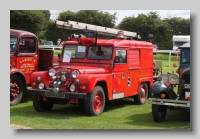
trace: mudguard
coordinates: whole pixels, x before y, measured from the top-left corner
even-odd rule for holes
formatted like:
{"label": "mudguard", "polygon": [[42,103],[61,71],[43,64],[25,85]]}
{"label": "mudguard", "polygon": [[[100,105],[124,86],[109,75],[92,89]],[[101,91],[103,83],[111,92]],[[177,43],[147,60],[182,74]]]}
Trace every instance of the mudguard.
{"label": "mudguard", "polygon": [[158,81],[154,82],[154,83],[151,88],[150,91],[152,94],[153,95],[157,95],[163,92],[165,92],[165,93],[167,96],[167,98],[172,99],[176,99],[177,97],[176,93],[164,82],[162,81]]}

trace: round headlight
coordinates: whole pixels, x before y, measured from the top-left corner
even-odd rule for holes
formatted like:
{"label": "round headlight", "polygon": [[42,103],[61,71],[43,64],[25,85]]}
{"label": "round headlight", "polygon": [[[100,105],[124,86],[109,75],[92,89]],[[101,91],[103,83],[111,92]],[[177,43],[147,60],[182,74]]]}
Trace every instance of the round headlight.
{"label": "round headlight", "polygon": [[55,77],[56,72],[52,67],[49,71],[49,76],[53,77],[54,75]]}
{"label": "round headlight", "polygon": [[39,89],[43,89],[44,88],[44,84],[42,83],[41,82],[38,86]]}
{"label": "round headlight", "polygon": [[75,78],[76,78],[79,74],[78,70],[74,70],[73,72],[72,70],[72,77]]}
{"label": "round headlight", "polygon": [[169,82],[172,84],[177,84],[179,79],[179,77],[175,74],[171,74],[169,77]]}
{"label": "round headlight", "polygon": [[75,86],[73,85],[70,86],[70,91],[73,92],[75,91]]}

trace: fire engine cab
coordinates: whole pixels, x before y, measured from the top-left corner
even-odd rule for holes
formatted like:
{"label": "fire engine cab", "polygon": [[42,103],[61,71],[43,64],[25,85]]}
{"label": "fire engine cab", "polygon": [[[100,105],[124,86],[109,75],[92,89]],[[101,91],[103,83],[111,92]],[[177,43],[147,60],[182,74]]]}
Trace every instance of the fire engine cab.
{"label": "fire engine cab", "polygon": [[[136,33],[98,26],[72,21],[65,22],[63,21],[56,21],[56,27],[70,30],[84,30],[87,37],[80,35],[72,35],[70,40],[63,43],[63,47],[62,52],[59,58],[59,66],[54,66],[47,71],[37,71],[32,74],[30,79],[32,88],[28,89],[28,93],[33,95],[33,107],[37,112],[50,111],[54,104],[61,104],[63,105],[69,103],[84,106],[86,114],[90,116],[99,116],[104,110],[105,102],[120,98],[133,97],[136,104],[145,104],[150,92],[149,93],[150,88],[153,83],[153,58],[152,43],[144,41],[137,40],[138,34]],[[111,38],[98,38],[99,33],[102,36],[108,36]]]}

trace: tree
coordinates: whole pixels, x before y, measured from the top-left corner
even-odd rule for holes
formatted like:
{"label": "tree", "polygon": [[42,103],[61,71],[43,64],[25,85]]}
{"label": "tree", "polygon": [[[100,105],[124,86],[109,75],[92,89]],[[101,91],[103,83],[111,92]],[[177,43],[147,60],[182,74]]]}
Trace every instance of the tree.
{"label": "tree", "polygon": [[44,26],[45,20],[44,14],[40,11],[36,10],[11,10],[10,13],[10,28],[17,29],[19,29],[29,31],[36,34],[36,35],[40,34],[40,33],[42,30]]}
{"label": "tree", "polygon": [[178,34],[185,35],[189,35],[190,33],[190,21],[189,19],[177,18],[171,18],[161,19],[161,17],[156,13],[158,12],[151,11],[148,15],[140,14],[136,17],[132,16],[126,17],[122,20],[117,27],[118,28],[123,30],[135,32],[139,32],[142,38],[142,40],[148,41],[148,34],[153,34],[153,39],[152,43],[154,43],[158,45],[160,49],[172,49],[172,36]]}
{"label": "tree", "polygon": [[162,21],[166,23],[164,24],[167,24],[169,29],[174,33],[171,34],[176,35],[190,35],[190,19],[185,19],[178,17],[170,17],[166,18]]}
{"label": "tree", "polygon": [[[116,14],[117,13],[111,14],[109,14],[109,13],[96,10],[81,10],[77,12],[73,12],[69,10],[68,11],[64,11],[60,13],[57,19],[58,20],[67,22],[69,20],[81,22],[89,24],[98,25],[100,26],[111,27],[111,28],[115,26]],[[54,22],[51,22],[47,30],[45,35],[47,39],[52,40],[55,42],[58,38],[65,41],[69,39],[67,38],[74,33],[76,34],[80,34],[84,33],[82,31],[68,30],[61,29],[57,28],[56,27]]]}

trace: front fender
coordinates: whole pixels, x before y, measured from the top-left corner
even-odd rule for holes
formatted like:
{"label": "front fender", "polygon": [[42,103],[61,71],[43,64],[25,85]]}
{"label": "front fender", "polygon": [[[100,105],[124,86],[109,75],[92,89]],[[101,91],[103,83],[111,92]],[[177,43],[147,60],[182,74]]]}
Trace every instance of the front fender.
{"label": "front fender", "polygon": [[25,79],[25,76],[22,71],[14,67],[10,67],[10,75],[12,75],[16,73],[20,73]]}
{"label": "front fender", "polygon": [[[92,92],[98,81],[99,82],[105,82],[108,88],[111,88],[111,82],[112,76],[99,74],[100,75],[87,74],[89,75],[81,75],[77,76],[76,80],[79,80],[79,86],[78,90],[84,92],[82,91],[87,92]],[[80,89],[82,88],[85,87],[85,89],[84,90]]]}
{"label": "front fender", "polygon": [[150,91],[152,94],[153,95],[158,95],[164,92],[167,98],[172,99],[176,99],[177,97],[176,93],[165,83],[162,81],[158,81],[154,82],[154,83],[151,88]]}

